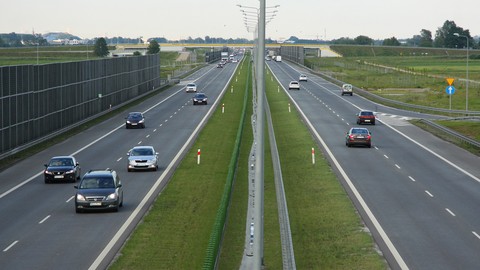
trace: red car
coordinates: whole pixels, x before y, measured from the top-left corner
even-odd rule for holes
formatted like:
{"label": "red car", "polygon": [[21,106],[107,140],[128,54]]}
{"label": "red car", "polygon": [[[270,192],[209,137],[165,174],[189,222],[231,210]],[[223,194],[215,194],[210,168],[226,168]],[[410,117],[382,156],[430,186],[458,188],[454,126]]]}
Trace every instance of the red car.
{"label": "red car", "polygon": [[346,134],[345,142],[346,146],[350,147],[353,145],[362,145],[366,146],[370,148],[371,146],[371,141],[372,139],[371,134],[369,130],[365,128],[351,128]]}
{"label": "red car", "polygon": [[375,121],[376,119],[375,114],[371,111],[360,111],[357,115],[357,124],[366,124],[366,123],[370,124],[375,125]]}

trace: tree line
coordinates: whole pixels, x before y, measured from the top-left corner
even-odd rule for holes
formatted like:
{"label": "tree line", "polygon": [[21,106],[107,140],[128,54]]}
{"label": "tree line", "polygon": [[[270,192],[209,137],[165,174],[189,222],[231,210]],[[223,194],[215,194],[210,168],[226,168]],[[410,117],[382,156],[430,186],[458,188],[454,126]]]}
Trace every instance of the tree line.
{"label": "tree line", "polygon": [[[376,40],[364,35],[360,35],[354,38],[344,37],[330,41],[320,40],[300,39],[292,35],[286,42],[297,44],[308,43],[362,45],[404,46],[423,47],[452,48],[466,48],[468,43],[468,48],[480,48],[480,44],[471,35],[469,30],[461,27],[457,26],[455,22],[447,20],[436,31],[434,36],[431,31],[422,28],[419,34],[400,42],[395,36],[381,40]],[[49,45],[46,39],[40,34],[19,34],[12,33],[8,34],[0,34],[0,47],[45,46]],[[152,40],[158,43],[180,43],[203,44],[252,44],[254,41],[243,38],[229,39],[206,36],[203,38],[198,37],[196,38],[189,37],[175,41],[171,41],[163,37],[148,38],[147,42],[151,44]],[[106,44],[133,43],[144,43],[143,37],[135,38],[112,37],[114,38],[95,38],[91,42],[96,44],[99,39],[103,39]],[[264,42],[270,44],[277,43],[277,41],[269,38]]]}

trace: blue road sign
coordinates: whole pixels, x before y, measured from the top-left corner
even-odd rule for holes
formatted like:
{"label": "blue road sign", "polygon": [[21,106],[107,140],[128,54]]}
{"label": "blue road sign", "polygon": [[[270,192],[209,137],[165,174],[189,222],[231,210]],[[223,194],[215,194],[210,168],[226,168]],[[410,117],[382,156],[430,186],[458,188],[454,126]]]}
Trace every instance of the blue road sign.
{"label": "blue road sign", "polygon": [[455,90],[454,86],[447,86],[446,89],[446,93],[450,95],[454,94]]}

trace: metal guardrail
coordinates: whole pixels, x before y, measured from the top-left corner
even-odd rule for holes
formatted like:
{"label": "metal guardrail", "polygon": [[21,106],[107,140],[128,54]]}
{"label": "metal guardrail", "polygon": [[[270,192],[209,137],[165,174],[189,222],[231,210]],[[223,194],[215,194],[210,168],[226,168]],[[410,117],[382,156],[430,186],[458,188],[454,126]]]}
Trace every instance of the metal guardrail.
{"label": "metal guardrail", "polygon": [[[392,104],[406,108],[414,109],[419,111],[434,112],[438,113],[451,114],[466,115],[465,119],[469,119],[480,116],[480,111],[451,110],[449,109],[437,108],[413,104],[410,104],[399,101],[388,99],[369,92],[361,88],[353,86],[353,89],[358,93],[373,100],[378,100],[388,104]],[[456,138],[457,139],[466,143],[480,148],[480,142],[465,136],[455,131],[431,121],[426,119],[419,119],[424,123],[438,130]],[[308,70],[312,73],[317,75],[335,84],[340,86],[346,83],[321,72],[317,72],[305,66],[299,65]],[[458,120],[460,118],[455,118]],[[298,65],[298,63],[294,63]]]}
{"label": "metal guardrail", "polygon": [[426,119],[420,119],[420,121],[438,130],[456,138],[466,143],[474,146],[480,148],[480,142],[476,140],[470,138],[466,136],[448,128],[431,121]]}

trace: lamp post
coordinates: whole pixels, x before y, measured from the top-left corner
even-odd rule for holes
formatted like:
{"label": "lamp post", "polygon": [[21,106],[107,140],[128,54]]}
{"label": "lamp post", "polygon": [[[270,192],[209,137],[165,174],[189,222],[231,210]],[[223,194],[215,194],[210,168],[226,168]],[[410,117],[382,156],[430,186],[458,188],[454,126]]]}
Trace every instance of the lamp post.
{"label": "lamp post", "polygon": [[466,53],[467,57],[466,62],[466,112],[468,115],[468,99],[469,81],[469,37],[465,35],[462,35],[458,33],[454,33],[455,36],[460,37],[465,37],[467,42],[466,44],[467,48],[466,47],[467,52]]}

